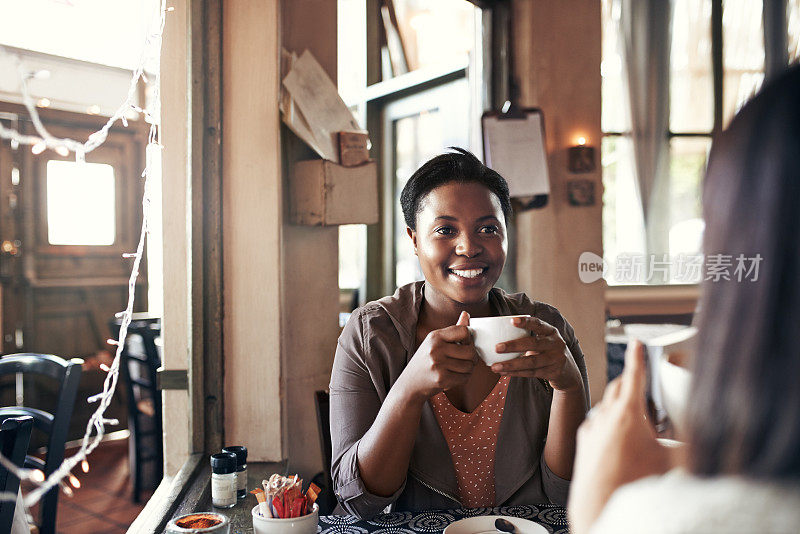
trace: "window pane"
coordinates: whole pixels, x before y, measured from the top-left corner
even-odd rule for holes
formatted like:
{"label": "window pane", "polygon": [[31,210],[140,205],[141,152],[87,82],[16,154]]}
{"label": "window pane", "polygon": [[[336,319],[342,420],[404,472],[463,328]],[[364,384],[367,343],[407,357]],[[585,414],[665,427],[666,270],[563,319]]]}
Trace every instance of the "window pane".
{"label": "window pane", "polygon": [[711,47],[711,0],[674,0],[671,50],[670,95],[670,130],[674,132],[710,132],[713,128],[713,81]]}
{"label": "window pane", "polygon": [[[396,148],[395,173],[395,227],[394,234],[396,261],[396,285],[400,286],[423,278],[419,263],[414,253],[412,244],[406,232],[406,225],[399,202],[400,193],[410,175],[427,160],[442,152],[445,147],[442,114],[438,109],[434,109],[394,121]],[[466,138],[463,143],[456,146],[466,146]]]}
{"label": "window pane", "polygon": [[602,87],[602,109],[601,124],[603,132],[623,132],[629,130],[627,89],[625,85],[623,73],[622,47],[618,31],[619,9],[619,3],[612,0],[602,0],[602,58],[601,65]]}
{"label": "window pane", "polygon": [[47,214],[49,243],[55,245],[112,245],[115,240],[115,179],[113,166],[103,164],[49,160],[47,164]]}
{"label": "window pane", "polygon": [[702,221],[702,185],[711,139],[706,137],[684,137],[682,138],[672,138],[670,144],[670,198],[669,251],[672,256],[680,253],[691,254],[701,253]]}
{"label": "window pane", "polygon": [[765,60],[762,11],[762,2],[750,0],[723,0],[723,7],[723,123],[725,127],[736,112],[759,88],[764,78],[764,64]]}
{"label": "window pane", "polygon": [[364,0],[338,0],[337,9],[337,52],[338,56],[337,69],[337,78],[338,90],[343,100],[349,105],[357,102],[362,97],[366,83],[366,5]]}
{"label": "window pane", "polygon": [[353,289],[360,288],[366,277],[366,225],[361,224],[339,225],[339,289]]}
{"label": "window pane", "polygon": [[788,44],[788,56],[790,64],[800,60],[800,0],[787,0],[787,10]]}
{"label": "window pane", "polygon": [[640,202],[634,178],[632,146],[630,139],[622,136],[605,136],[602,143],[603,191],[603,243],[605,259],[610,269],[607,280],[610,285],[616,285],[624,283],[615,279],[614,268],[618,257],[627,254],[643,254],[645,249],[645,234]]}
{"label": "window pane", "polygon": [[391,71],[395,75],[408,71],[461,61],[466,64],[475,41],[476,16],[479,11],[473,4],[464,0],[393,0],[399,29],[393,26],[387,6],[382,13],[382,22],[386,31],[388,53],[391,58]]}

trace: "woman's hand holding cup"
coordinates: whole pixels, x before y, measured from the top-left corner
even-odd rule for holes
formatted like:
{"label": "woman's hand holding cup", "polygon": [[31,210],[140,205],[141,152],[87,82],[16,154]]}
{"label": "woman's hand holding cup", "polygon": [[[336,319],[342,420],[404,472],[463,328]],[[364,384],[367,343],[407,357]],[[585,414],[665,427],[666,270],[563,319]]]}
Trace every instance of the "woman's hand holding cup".
{"label": "woman's hand holding cup", "polygon": [[467,383],[478,359],[468,327],[470,314],[462,312],[456,325],[431,331],[420,345],[401,376],[405,387],[409,393],[420,400],[425,401],[437,393]]}
{"label": "woman's hand holding cup", "polygon": [[583,388],[582,378],[572,356],[558,330],[549,324],[535,317],[515,317],[510,319],[516,327],[524,329],[532,333],[531,335],[499,343],[495,347],[496,353],[523,353],[520,357],[500,363],[496,363],[491,366],[492,371],[504,375],[541,378],[548,381],[554,390],[563,391]]}

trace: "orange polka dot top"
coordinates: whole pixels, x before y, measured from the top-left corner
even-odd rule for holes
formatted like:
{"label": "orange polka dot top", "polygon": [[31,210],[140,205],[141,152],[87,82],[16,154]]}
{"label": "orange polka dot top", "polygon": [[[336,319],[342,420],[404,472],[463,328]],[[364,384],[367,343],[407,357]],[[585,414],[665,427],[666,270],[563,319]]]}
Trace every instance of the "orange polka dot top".
{"label": "orange polka dot top", "polygon": [[455,467],[461,501],[464,506],[471,508],[495,506],[495,482],[494,471],[495,455],[499,428],[506,399],[510,377],[505,376],[500,378],[491,392],[472,413],[464,413],[451,404],[444,392],[439,393],[430,399],[433,411],[448,445]]}

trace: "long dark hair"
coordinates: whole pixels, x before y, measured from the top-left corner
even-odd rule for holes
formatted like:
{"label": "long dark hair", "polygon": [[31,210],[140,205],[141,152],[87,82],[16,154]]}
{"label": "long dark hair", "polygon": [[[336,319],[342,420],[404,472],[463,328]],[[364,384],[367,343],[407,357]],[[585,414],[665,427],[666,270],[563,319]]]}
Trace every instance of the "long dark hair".
{"label": "long dark hair", "polygon": [[[796,66],[768,85],[739,112],[728,129],[714,141],[705,182],[703,200],[706,228],[704,242],[706,258],[716,253],[732,257],[731,279],[703,283],[699,320],[700,332],[689,411],[689,470],[699,475],[737,474],[760,479],[800,479],[800,66]],[[745,270],[733,275],[741,254]],[[745,272],[754,267],[752,257],[758,264],[758,274]]]}

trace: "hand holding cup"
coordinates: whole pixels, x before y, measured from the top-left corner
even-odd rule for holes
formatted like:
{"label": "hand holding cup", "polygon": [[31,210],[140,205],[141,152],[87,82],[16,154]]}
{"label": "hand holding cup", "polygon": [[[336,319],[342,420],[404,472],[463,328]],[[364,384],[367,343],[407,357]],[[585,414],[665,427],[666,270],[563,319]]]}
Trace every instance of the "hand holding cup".
{"label": "hand holding cup", "polygon": [[400,378],[401,385],[412,397],[424,401],[438,393],[463,384],[468,381],[478,360],[468,327],[470,319],[467,312],[462,312],[457,324],[430,332],[414,354]]}
{"label": "hand holding cup", "polygon": [[528,316],[516,316],[511,318],[504,317],[496,319],[504,319],[520,330],[525,331],[526,335],[513,339],[505,340],[496,344],[495,352],[502,355],[513,355],[512,359],[491,364],[491,369],[498,374],[504,375],[541,378],[548,381],[555,390],[566,391],[583,387],[582,377],[572,356],[558,330],[551,325],[537,318]]}

